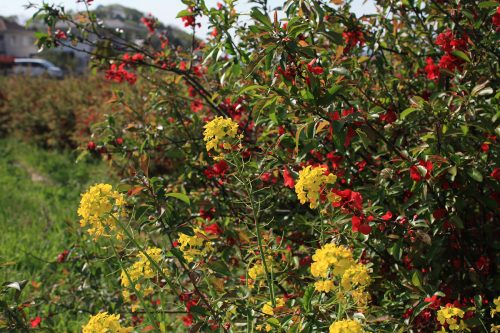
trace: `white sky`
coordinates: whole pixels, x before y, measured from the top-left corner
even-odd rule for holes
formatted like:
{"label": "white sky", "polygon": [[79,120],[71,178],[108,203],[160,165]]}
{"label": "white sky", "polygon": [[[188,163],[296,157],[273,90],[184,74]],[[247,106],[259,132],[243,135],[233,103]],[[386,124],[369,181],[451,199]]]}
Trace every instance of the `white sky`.
{"label": "white sky", "polygon": [[[142,12],[146,13],[151,13],[164,23],[168,25],[173,25],[184,29],[181,19],[176,18],[177,13],[186,7],[180,0],[94,0],[92,6],[115,4],[120,4],[129,7],[137,9]],[[0,16],[7,16],[16,15],[20,17],[23,21],[31,17],[35,10],[26,10],[24,7],[28,2],[39,4],[44,0],[0,0]],[[373,0],[366,0],[366,5],[363,3],[365,0],[354,0],[352,7],[355,13],[359,15],[376,12],[373,5]],[[45,2],[63,5],[67,9],[78,10],[84,8],[82,4],[77,4],[75,0],[45,0]],[[285,2],[282,0],[269,0],[270,7],[281,5]],[[224,2],[220,0],[206,0],[207,6],[215,6],[218,1]],[[207,33],[207,29],[206,24],[202,24],[202,28],[200,32],[200,37]],[[242,6],[241,10],[245,10],[248,6]],[[247,3],[243,0],[239,3]]]}

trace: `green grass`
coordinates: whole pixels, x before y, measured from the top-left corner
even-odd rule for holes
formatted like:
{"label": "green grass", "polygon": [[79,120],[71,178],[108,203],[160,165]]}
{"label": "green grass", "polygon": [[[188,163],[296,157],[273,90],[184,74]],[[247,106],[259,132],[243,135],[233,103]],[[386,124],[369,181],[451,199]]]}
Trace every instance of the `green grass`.
{"label": "green grass", "polygon": [[75,242],[78,231],[78,220],[76,212],[81,194],[90,184],[111,180],[105,163],[87,162],[75,163],[75,153],[50,152],[10,139],[2,139],[0,144],[0,281],[34,280],[49,262],[54,262],[58,254]]}

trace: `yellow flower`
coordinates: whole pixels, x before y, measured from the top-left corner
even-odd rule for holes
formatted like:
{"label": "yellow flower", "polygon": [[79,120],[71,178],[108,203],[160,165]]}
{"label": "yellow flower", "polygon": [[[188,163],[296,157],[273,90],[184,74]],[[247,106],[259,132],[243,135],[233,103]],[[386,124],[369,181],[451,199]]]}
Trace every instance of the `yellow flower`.
{"label": "yellow flower", "polygon": [[108,237],[112,231],[118,239],[123,239],[123,234],[118,229],[116,223],[116,219],[125,214],[123,208],[125,201],[122,195],[112,189],[112,186],[108,184],[96,184],[83,194],[80,203],[78,210],[78,214],[81,218],[80,223],[81,227],[89,226],[88,232],[95,240],[102,236]]}
{"label": "yellow flower", "polygon": [[366,292],[361,289],[359,290],[354,290],[350,292],[353,300],[358,309],[361,308],[365,308],[368,304],[371,298],[369,293]]}
{"label": "yellow flower", "polygon": [[192,262],[196,257],[203,256],[213,250],[211,243],[206,236],[206,233],[202,230],[198,228],[194,228],[194,235],[190,236],[186,234],[181,233],[178,240],[180,250],[183,252],[184,257],[188,263]]}
{"label": "yellow flower", "polygon": [[[157,273],[156,269],[148,258],[145,254],[141,252],[137,256],[139,260],[137,261],[130,267],[126,271],[122,271],[121,276],[121,285],[126,288],[130,287],[131,282],[135,282],[142,278],[149,279],[155,277]],[[150,258],[156,263],[160,266],[161,256],[161,249],[154,247],[150,247],[145,251]],[[136,290],[140,290],[140,285],[136,284]]]}
{"label": "yellow flower", "polygon": [[285,300],[282,298],[277,298],[276,301],[276,306],[274,309],[272,306],[272,302],[270,301],[265,304],[264,305],[262,308],[262,312],[267,315],[272,316],[274,315],[274,310],[277,308],[286,306],[285,305]]}
{"label": "yellow flower", "polygon": [[[321,192],[326,184],[334,184],[337,178],[334,174],[325,175],[326,167],[319,167],[305,166],[299,173],[299,178],[295,186],[295,191],[301,204],[309,202],[312,209],[317,207]],[[326,199],[332,200],[337,199],[329,195]]]}
{"label": "yellow flower", "polygon": [[337,321],[333,323],[332,324],[329,329],[329,333],[362,333],[366,332],[363,329],[362,325],[358,322],[353,320],[350,320],[346,319],[348,320],[343,320]]}
{"label": "yellow flower", "polygon": [[327,278],[329,270],[332,269],[333,274],[340,277],[345,271],[355,264],[351,251],[347,248],[330,243],[325,245],[322,249],[317,249],[312,258],[313,262],[311,266],[311,272],[314,277],[318,277]]}
{"label": "yellow flower", "polygon": [[248,275],[252,280],[256,280],[259,277],[264,275],[266,273],[262,264],[257,264],[253,266],[248,270]]}
{"label": "yellow flower", "polygon": [[494,310],[492,307],[491,311],[491,315],[492,319],[495,315],[495,314],[500,312],[500,297],[498,297],[494,299],[493,302],[495,306]]}
{"label": "yellow flower", "polygon": [[127,333],[132,331],[133,327],[121,327],[119,320],[120,320],[120,315],[110,315],[106,312],[102,312],[91,317],[86,325],[82,327],[82,332],[85,333]]}
{"label": "yellow flower", "polygon": [[214,151],[220,151],[219,145],[222,144],[224,149],[231,149],[231,143],[227,140],[232,138],[236,138],[238,129],[238,124],[229,118],[224,118],[219,116],[215,118],[204,126],[204,140],[206,143],[206,147],[207,151],[214,149]]}
{"label": "yellow flower", "polygon": [[345,271],[343,275],[342,274],[341,285],[345,290],[351,290],[355,288],[363,288],[369,285],[370,281],[370,277],[369,272],[366,266],[361,264],[356,264]]}
{"label": "yellow flower", "polygon": [[316,282],[315,283],[315,290],[321,292],[330,292],[334,287],[334,285],[333,281],[329,280],[321,280]]}
{"label": "yellow flower", "polygon": [[493,333],[500,333],[500,325],[497,325],[491,324],[491,327],[490,332]]}
{"label": "yellow flower", "polygon": [[464,321],[458,319],[464,317],[464,311],[458,308],[454,307],[442,307],[437,313],[437,318],[441,325],[448,324],[448,328],[452,331],[456,331],[466,329],[467,327]]}

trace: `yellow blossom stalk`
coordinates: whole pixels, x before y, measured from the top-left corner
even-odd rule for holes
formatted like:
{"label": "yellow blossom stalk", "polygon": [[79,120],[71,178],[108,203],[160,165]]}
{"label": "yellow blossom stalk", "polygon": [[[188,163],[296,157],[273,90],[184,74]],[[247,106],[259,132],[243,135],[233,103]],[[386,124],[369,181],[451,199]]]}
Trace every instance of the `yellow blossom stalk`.
{"label": "yellow blossom stalk", "polygon": [[[334,174],[325,174],[327,171],[326,167],[319,167],[305,166],[299,173],[299,178],[295,186],[295,191],[301,204],[309,202],[310,208],[314,209],[318,206],[321,193],[325,185],[335,183],[337,178]],[[327,198],[333,200],[333,197],[328,196]]]}
{"label": "yellow blossom stalk", "polygon": [[196,227],[194,230],[195,235],[191,236],[181,233],[178,239],[179,247],[183,254],[185,259],[189,263],[194,261],[195,257],[199,257],[204,256],[208,253],[213,250],[211,243],[206,236],[206,233],[202,230]]}
{"label": "yellow blossom stalk", "polygon": [[312,258],[313,262],[311,266],[311,272],[314,277],[318,277],[327,278],[329,270],[331,269],[334,275],[340,276],[355,263],[351,252],[348,248],[330,243],[325,245],[323,248],[317,249]]}
{"label": "yellow blossom stalk", "polygon": [[258,277],[263,276],[264,276],[265,272],[263,265],[259,264],[255,264],[255,265],[251,267],[248,271],[248,275],[252,280],[256,280]]}
{"label": "yellow blossom stalk", "polygon": [[286,306],[285,305],[285,300],[282,298],[277,298],[276,301],[276,307],[273,308],[272,303],[271,301],[267,302],[262,308],[262,312],[267,315],[272,316],[274,315],[274,310],[277,308]]}
{"label": "yellow blossom stalk", "polygon": [[355,288],[364,288],[369,285],[370,281],[370,277],[368,269],[365,265],[360,264],[356,264],[345,271],[342,276],[341,283],[342,287],[346,290],[351,290]]}
{"label": "yellow blossom stalk", "polygon": [[125,200],[123,196],[112,188],[110,184],[96,184],[83,194],[80,203],[78,210],[78,214],[81,218],[80,223],[81,227],[89,226],[87,232],[96,240],[101,237],[108,237],[113,233],[117,239],[123,239],[123,233],[118,228],[116,224],[116,220],[125,214],[124,208]]}
{"label": "yellow blossom stalk", "polygon": [[207,151],[213,150],[216,151],[220,151],[220,145],[222,145],[224,149],[230,149],[232,145],[231,144],[230,139],[237,138],[238,124],[231,119],[219,116],[215,118],[204,126],[204,140],[206,143],[206,147]]}
{"label": "yellow blossom stalk", "polygon": [[354,320],[345,319],[347,320],[342,320],[332,323],[330,327],[329,328],[329,333],[362,333],[366,332],[363,329],[362,325],[358,322]]}
{"label": "yellow blossom stalk", "polygon": [[500,297],[498,297],[494,299],[493,302],[495,306],[495,308],[492,308],[491,311],[491,315],[492,319],[494,317],[496,313],[500,313]]}
{"label": "yellow blossom stalk", "polygon": [[[460,319],[464,317],[464,311],[460,309],[455,307],[448,306],[446,307],[442,307],[437,313],[437,318],[441,325],[448,325],[448,329],[452,331],[456,331],[465,330],[467,327],[464,321]],[[445,331],[443,326],[443,331]]]}
{"label": "yellow blossom stalk", "polygon": [[[152,264],[145,254],[141,252],[138,255],[139,260],[137,261],[130,267],[126,271],[122,271],[121,276],[121,282],[122,286],[126,288],[130,287],[131,282],[135,282],[142,278],[147,279],[153,278],[157,275],[157,271],[153,269]],[[161,249],[154,247],[150,247],[145,251],[150,258],[157,263],[159,263],[161,259]]]}
{"label": "yellow blossom stalk", "polygon": [[327,293],[331,291],[334,287],[335,286],[333,281],[329,280],[321,280],[316,282],[315,283],[315,290],[321,292],[325,292]]}
{"label": "yellow blossom stalk", "polygon": [[87,324],[82,327],[82,332],[85,333],[127,333],[132,331],[134,329],[131,327],[122,327],[120,324],[120,315],[111,315],[106,312],[102,312],[95,315],[90,318]]}

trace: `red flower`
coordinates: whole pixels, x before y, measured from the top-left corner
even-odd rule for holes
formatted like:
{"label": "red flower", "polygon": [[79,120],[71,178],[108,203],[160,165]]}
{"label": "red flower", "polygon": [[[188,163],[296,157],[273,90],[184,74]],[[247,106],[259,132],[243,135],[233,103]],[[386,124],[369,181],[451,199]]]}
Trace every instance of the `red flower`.
{"label": "red flower", "polygon": [[92,151],[96,149],[96,145],[95,142],[91,141],[89,141],[87,145],[87,149]]}
{"label": "red flower", "polygon": [[203,109],[203,105],[201,101],[197,99],[193,101],[192,101],[190,106],[192,111],[196,113],[202,111]]}
{"label": "red flower", "polygon": [[437,37],[435,41],[435,44],[439,46],[444,52],[451,52],[453,49],[452,42],[454,38],[453,33],[450,29],[448,29],[444,32],[440,33]]}
{"label": "red flower", "polygon": [[[181,17],[182,21],[184,22],[184,26],[187,27],[194,27],[196,24],[195,15],[188,15],[186,16]],[[188,10],[191,14],[193,13],[193,8],[191,7],[189,7]]]}
{"label": "red flower", "polygon": [[119,137],[115,140],[117,145],[122,145],[124,141],[123,138]]}
{"label": "red flower", "polygon": [[295,184],[294,180],[290,172],[286,166],[283,171],[284,185],[292,189],[294,188]]}
{"label": "red flower", "polygon": [[205,170],[204,171],[205,176],[209,179],[216,177],[220,177],[224,176],[227,171],[229,170],[229,166],[225,160],[222,160],[212,166],[210,166]]}
{"label": "red flower", "polygon": [[137,78],[135,74],[130,72],[129,72],[125,69],[126,63],[123,63],[118,66],[115,64],[111,64],[110,68],[106,71],[105,75],[106,79],[120,83],[124,81],[126,81],[130,84],[134,84],[136,82]]}
{"label": "red flower", "polygon": [[424,298],[424,302],[431,303],[428,307],[434,310],[438,310],[439,309],[441,305],[441,300],[437,298],[439,297],[436,295],[431,296],[433,297],[428,297]]}
{"label": "red flower", "polygon": [[464,64],[462,60],[450,54],[446,54],[440,59],[439,64],[438,63],[439,68],[446,69],[452,72],[456,69],[460,69],[461,65]]}
{"label": "red flower", "polygon": [[222,231],[218,225],[217,223],[214,223],[204,227],[204,231],[209,234],[218,235],[219,235],[223,232]]}
{"label": "red flower", "polygon": [[361,46],[363,46],[365,42],[364,37],[362,32],[358,30],[354,31],[346,31],[342,33],[342,35],[347,45],[346,48],[347,51],[351,49],[357,45],[358,44]]}
{"label": "red flower", "polygon": [[214,27],[213,32],[212,30],[211,36],[215,38],[216,37],[217,37],[219,33],[218,32],[217,28]]}
{"label": "red flower", "polygon": [[140,19],[142,23],[146,26],[149,32],[150,33],[154,33],[155,31],[156,20],[150,15],[147,16],[149,17],[143,17]]}
{"label": "red flower", "polygon": [[389,124],[394,122],[397,120],[397,116],[395,112],[392,110],[388,110],[386,113],[381,115],[380,118],[383,122],[385,122]]}
{"label": "red flower", "polygon": [[184,326],[189,327],[193,324],[193,318],[192,314],[188,314],[188,315],[182,317],[183,322]]}
{"label": "red flower", "polygon": [[497,181],[500,181],[500,168],[495,168],[490,175],[493,178]]}
{"label": "red flower", "polygon": [[268,172],[264,172],[260,177],[261,180],[266,183],[271,183],[275,184],[277,182],[277,178],[272,175],[272,173]]}
{"label": "red flower", "polygon": [[323,74],[324,70],[322,67],[318,66],[314,66],[315,62],[316,64],[317,59],[314,59],[308,63],[307,66],[308,71],[314,74],[319,75]]}
{"label": "red flower", "polygon": [[489,150],[489,143],[483,142],[485,143],[482,143],[480,147],[483,152],[488,152]]}
{"label": "red flower", "polygon": [[381,217],[384,221],[388,221],[392,219],[393,215],[391,211],[388,211]]}
{"label": "red flower", "polygon": [[426,178],[424,179],[429,179],[431,175],[431,172],[433,168],[433,165],[431,161],[423,161],[421,160],[418,165],[413,165],[415,166],[410,167],[410,176],[412,180],[417,181],[417,182],[422,180],[423,176],[422,175],[423,172],[426,172],[424,177]]}
{"label": "red flower", "polygon": [[57,262],[60,263],[61,263],[65,261],[69,253],[69,251],[68,250],[64,250],[64,251],[60,253],[57,257]]}
{"label": "red flower", "polygon": [[362,216],[361,218],[357,216],[353,216],[352,219],[352,231],[356,232],[360,232],[365,235],[367,235],[371,232],[372,228],[371,227],[369,224],[364,222],[364,217]]}
{"label": "red flower", "polygon": [[30,324],[31,328],[35,328],[39,326],[42,320],[40,316],[35,317],[34,319],[30,320]]}
{"label": "red flower", "polygon": [[66,40],[67,38],[67,36],[65,32],[59,29],[57,29],[55,33],[55,38],[61,40]]}
{"label": "red flower", "polygon": [[139,62],[144,60],[144,55],[140,53],[137,53],[133,55],[131,59],[134,62]]}
{"label": "red flower", "polygon": [[362,197],[360,193],[358,192],[353,191],[349,189],[345,189],[347,190],[334,190],[333,192],[341,197],[341,201],[332,203],[333,207],[341,207],[348,208],[348,209],[361,211],[362,209]]}
{"label": "red flower", "polygon": [[492,23],[495,27],[499,27],[500,25],[500,5],[497,9],[496,13],[493,15],[492,19]]}
{"label": "red flower", "polygon": [[436,64],[435,66],[433,59],[430,57],[429,56],[426,60],[426,65],[424,68],[425,71],[427,75],[427,78],[431,80],[438,80],[439,78],[440,73],[439,72],[439,68]]}
{"label": "red flower", "polygon": [[200,208],[199,213],[202,218],[208,221],[212,220],[213,217],[215,212],[216,211],[214,207],[213,207],[208,210],[207,210]]}

